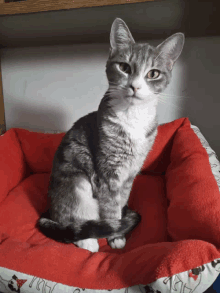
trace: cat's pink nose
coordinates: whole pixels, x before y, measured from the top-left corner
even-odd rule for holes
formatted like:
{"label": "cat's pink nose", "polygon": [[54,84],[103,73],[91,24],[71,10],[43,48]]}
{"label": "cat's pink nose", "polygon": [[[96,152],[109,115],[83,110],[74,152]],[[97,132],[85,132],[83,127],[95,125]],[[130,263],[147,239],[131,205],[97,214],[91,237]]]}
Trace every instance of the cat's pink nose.
{"label": "cat's pink nose", "polygon": [[135,86],[131,85],[132,90],[136,93],[140,88],[140,86]]}

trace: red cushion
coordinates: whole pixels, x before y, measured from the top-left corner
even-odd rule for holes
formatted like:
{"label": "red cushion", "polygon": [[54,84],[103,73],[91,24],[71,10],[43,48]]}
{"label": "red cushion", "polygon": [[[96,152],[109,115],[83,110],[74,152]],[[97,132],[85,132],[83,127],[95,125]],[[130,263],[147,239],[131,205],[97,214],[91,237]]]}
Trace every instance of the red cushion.
{"label": "red cushion", "polygon": [[205,148],[201,147],[201,143],[187,123],[185,123],[176,133],[172,144],[172,148],[170,158],[171,163],[169,165],[166,172],[166,177],[167,197],[170,202],[168,213],[168,231],[174,241],[186,239],[201,239],[219,246],[220,244],[220,235],[219,231],[220,219],[220,197],[218,185],[212,173]]}
{"label": "red cushion", "polygon": [[32,172],[37,173],[51,172],[53,158],[55,154],[57,148],[61,142],[62,139],[65,134],[64,133],[56,134],[48,134],[33,132],[24,129],[14,128],[17,135],[27,163],[30,168]]}
{"label": "red cushion", "polygon": [[[46,197],[53,157],[63,135],[45,135],[19,129],[8,131],[0,140],[0,145],[6,145],[4,158],[0,157],[0,169],[5,176],[4,180],[9,182],[10,170],[13,174],[13,184],[0,185],[0,195],[5,198],[0,204],[0,266],[68,285],[82,288],[105,289],[121,288],[139,284],[147,284],[159,278],[173,275],[202,265],[220,257],[219,223],[220,219],[220,196],[218,187],[210,168],[208,156],[205,150],[191,128],[189,120],[182,118],[173,122],[160,126],[157,139],[153,148],[142,169],[144,174],[136,177],[128,204],[142,215],[142,220],[138,227],[127,236],[127,243],[124,250],[112,250],[107,244],[105,239],[99,239],[100,251],[93,254],[88,251],[78,248],[72,244],[62,244],[47,238],[37,230],[35,226],[37,219],[46,206]],[[36,174],[28,175],[24,179],[25,161]],[[10,153],[13,148],[15,153],[20,154],[16,160]],[[21,144],[16,139],[15,130],[18,137]],[[22,167],[18,167],[13,169],[13,165]]]}
{"label": "red cushion", "polygon": [[26,174],[27,168],[23,153],[18,139],[16,133],[14,129],[11,129],[4,134],[5,135],[0,136],[0,191],[0,202],[4,200],[8,193],[12,189],[19,184]]}

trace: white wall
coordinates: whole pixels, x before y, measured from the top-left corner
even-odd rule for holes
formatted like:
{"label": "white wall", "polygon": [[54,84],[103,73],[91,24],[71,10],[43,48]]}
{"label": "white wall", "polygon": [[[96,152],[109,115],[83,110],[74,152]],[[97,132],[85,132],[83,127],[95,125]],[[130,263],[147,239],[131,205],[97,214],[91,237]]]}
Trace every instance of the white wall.
{"label": "white wall", "polygon": [[49,131],[56,130],[65,131],[69,128],[75,120],[89,112],[97,109],[100,100],[107,87],[107,80],[105,76],[105,63],[108,53],[108,47],[104,45],[76,45],[74,46],[69,46],[15,49],[4,49],[2,53],[2,67],[3,89],[7,129],[14,127],[21,127],[39,130],[45,129]]}
{"label": "white wall", "polygon": [[[107,87],[107,80],[105,76],[105,65],[108,54],[109,45],[97,44],[77,45],[33,48],[2,49],[2,62],[3,88],[7,129],[14,127],[21,127],[35,130],[60,131],[65,131],[70,128],[73,122],[86,113],[96,110],[101,99]],[[220,77],[220,37],[209,38],[197,38],[187,39],[183,52],[174,69],[172,82],[166,91],[166,96],[161,96],[161,101],[158,109],[159,123],[165,123],[187,115],[193,124],[198,126],[211,145],[220,157],[220,99],[219,95]],[[157,40],[149,43],[156,45],[161,42]]]}

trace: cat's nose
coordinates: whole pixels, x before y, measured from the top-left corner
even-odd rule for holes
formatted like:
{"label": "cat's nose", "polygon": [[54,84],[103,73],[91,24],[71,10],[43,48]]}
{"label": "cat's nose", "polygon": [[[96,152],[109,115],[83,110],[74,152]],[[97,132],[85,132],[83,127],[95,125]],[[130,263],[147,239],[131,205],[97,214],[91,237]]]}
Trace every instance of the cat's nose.
{"label": "cat's nose", "polygon": [[141,87],[141,85],[137,83],[132,83],[130,87],[131,87],[135,94]]}

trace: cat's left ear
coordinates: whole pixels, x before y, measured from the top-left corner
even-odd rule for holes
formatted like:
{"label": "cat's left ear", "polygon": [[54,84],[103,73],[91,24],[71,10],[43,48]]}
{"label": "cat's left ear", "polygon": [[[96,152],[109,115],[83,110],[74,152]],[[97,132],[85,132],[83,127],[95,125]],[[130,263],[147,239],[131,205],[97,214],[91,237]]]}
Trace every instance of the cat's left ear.
{"label": "cat's left ear", "polygon": [[117,50],[120,50],[130,45],[135,43],[135,42],[129,30],[129,29],[123,20],[119,18],[116,18],[112,25],[111,29],[110,38],[111,52],[113,52]]}
{"label": "cat's left ear", "polygon": [[156,56],[163,55],[167,60],[167,65],[169,70],[172,70],[174,64],[180,55],[184,46],[185,38],[183,33],[176,33],[165,40],[164,42],[157,46],[157,51],[158,55]]}

